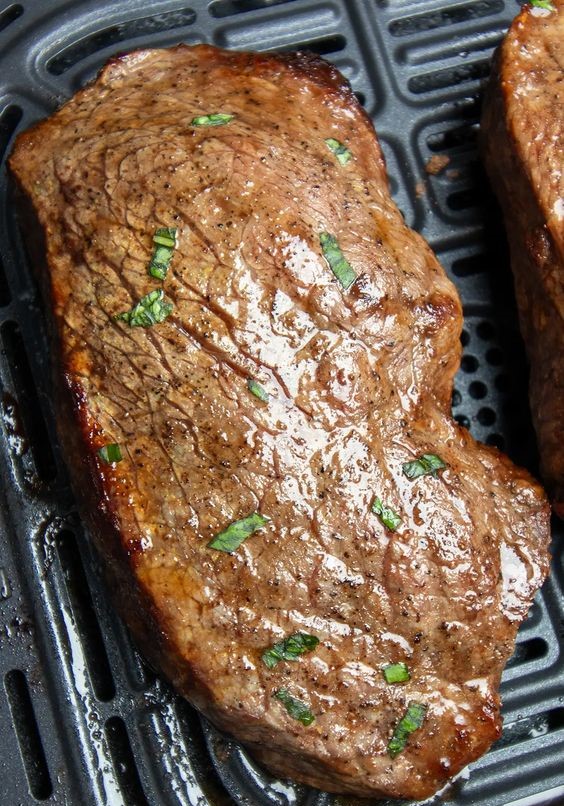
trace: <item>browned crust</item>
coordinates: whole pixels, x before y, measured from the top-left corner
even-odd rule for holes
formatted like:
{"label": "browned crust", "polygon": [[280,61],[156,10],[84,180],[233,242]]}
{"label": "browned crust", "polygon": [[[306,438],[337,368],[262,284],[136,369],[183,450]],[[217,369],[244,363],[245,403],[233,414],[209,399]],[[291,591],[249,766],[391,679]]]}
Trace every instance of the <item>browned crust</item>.
{"label": "browned crust", "polygon": [[[71,483],[82,517],[96,539],[97,549],[104,559],[105,576],[118,612],[131,631],[137,644],[150,664],[161,672],[179,692],[226,730],[235,730],[236,726],[214,701],[211,693],[195,667],[186,663],[181,667],[177,659],[183,655],[155,606],[153,597],[136,572],[138,546],[120,530],[114,503],[120,493],[108,496],[105,477],[112,472],[102,467],[97,453],[105,441],[90,416],[84,391],[77,379],[87,368],[64,362],[60,338],[51,316],[48,320],[54,397],[57,416],[57,433],[68,464],[73,470]],[[268,54],[226,51],[210,45],[188,46],[181,44],[169,49],[173,51],[194,50],[213,64],[256,74],[257,69],[275,75],[286,69],[297,78],[307,80],[323,94],[339,104],[351,108],[374,133],[374,145],[378,158],[373,168],[380,169],[382,181],[389,187],[384,160],[371,119],[359,103],[348,82],[335,67],[314,54],[307,52]],[[48,265],[47,233],[20,179],[26,168],[26,150],[34,150],[36,137],[47,137],[46,129],[58,126],[52,117],[38,122],[19,134],[8,160],[8,169],[14,188],[14,198],[19,216],[32,236],[28,245],[32,264],[47,306],[54,311],[57,302]],[[143,49],[114,57],[101,69],[96,78],[73,96],[72,103],[80,102],[100,87],[113,82],[134,61],[153,51]],[[304,779],[314,786],[323,783],[311,765],[302,764]],[[262,740],[252,748],[258,750],[263,744]],[[335,792],[344,789],[335,784]]]}
{"label": "browned crust", "polygon": [[[120,529],[116,512],[112,500],[105,488],[106,477],[96,453],[105,442],[99,429],[90,416],[84,391],[77,379],[76,367],[71,367],[62,360],[63,352],[53,317],[48,317],[53,398],[55,404],[57,433],[67,463],[72,469],[71,484],[81,516],[96,539],[97,550],[104,559],[104,574],[118,612],[131,631],[136,642],[151,665],[162,672],[175,688],[183,693],[202,711],[211,697],[204,680],[198,676],[196,669],[185,664],[181,671],[178,662],[180,652],[155,606],[153,598],[136,574],[137,546],[129,541]],[[55,301],[47,263],[46,235],[30,199],[21,186],[17,173],[12,172],[14,199],[20,220],[24,221],[28,237],[26,244],[44,301],[53,308]]]}
{"label": "browned crust", "polygon": [[[74,483],[80,506],[98,539],[99,547],[106,561],[107,573],[118,610],[131,629],[136,640],[151,663],[162,670],[176,688],[190,698],[193,703],[212,717],[217,724],[229,730],[237,727],[238,714],[225,714],[213,700],[196,669],[186,663],[179,669],[179,652],[153,604],[153,599],[135,573],[136,549],[118,528],[116,512],[104,486],[104,474],[95,453],[103,442],[90,419],[82,387],[76,379],[80,367],[60,364],[62,352],[57,342],[57,335],[53,335],[52,354],[59,363],[55,368],[55,388],[59,390],[59,432],[66,454],[75,472]],[[316,57],[305,54],[277,56],[227,53],[208,46],[198,46],[209,59],[255,71],[258,65],[270,70],[287,69],[312,81],[321,93],[329,94],[368,120],[349,87],[334,69]],[[346,791],[345,774],[335,767],[318,762],[314,768],[310,760],[291,757],[291,765],[307,783],[335,791]],[[480,755],[499,734],[498,702],[492,704],[491,712],[475,745],[461,743],[460,754],[466,761]],[[290,755],[265,750],[259,725],[256,730],[258,741],[252,742],[253,726],[249,725],[246,742],[274,770],[287,775]],[[16,157],[11,158],[10,167],[16,179],[27,148],[32,148],[38,127],[20,136]],[[101,73],[97,83],[111,82],[130,59],[142,57],[143,51],[113,60]],[[50,276],[44,267],[45,241],[43,236],[37,248],[34,262],[44,280]],[[46,298],[52,307],[55,302],[52,288],[46,290]],[[359,793],[359,783],[352,782],[349,791]],[[367,788],[364,794],[373,796],[375,790]],[[79,93],[78,98],[91,91],[90,87]],[[50,120],[39,125],[45,127],[54,125]],[[445,393],[443,409],[447,412],[447,397]],[[542,492],[535,486],[536,494],[542,498]],[[69,421],[73,421],[76,427],[69,427]]]}
{"label": "browned crust", "polygon": [[[357,99],[347,79],[331,64],[314,53],[305,51],[261,53],[229,51],[206,44],[189,46],[182,43],[168,49],[172,52],[180,52],[189,50],[202,56],[207,61],[215,66],[231,68],[250,75],[259,70],[275,75],[285,70],[317,87],[320,93],[329,96],[343,107],[347,107],[359,115],[375,134],[375,144],[383,170],[382,177],[388,187],[388,179],[385,169],[385,160],[378,141],[372,120]],[[112,82],[123,71],[127,71],[131,63],[143,58],[144,54],[150,53],[153,49],[141,49],[112,57],[101,69],[95,78],[75,94],[72,99],[73,104],[88,95],[96,88]],[[38,130],[50,125],[50,119],[39,121],[17,136],[16,143],[8,160],[8,167],[15,176],[18,171],[17,162],[19,153],[26,145],[31,143]],[[62,110],[67,104],[63,104],[58,111]]]}

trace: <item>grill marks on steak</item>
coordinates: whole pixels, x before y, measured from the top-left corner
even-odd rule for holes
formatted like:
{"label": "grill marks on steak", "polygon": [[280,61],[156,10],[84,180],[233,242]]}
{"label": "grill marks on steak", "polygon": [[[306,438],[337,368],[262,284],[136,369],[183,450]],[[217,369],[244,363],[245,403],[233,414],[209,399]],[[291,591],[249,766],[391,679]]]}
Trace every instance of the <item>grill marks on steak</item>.
{"label": "grill marks on steak", "polygon": [[564,183],[563,169],[564,149],[564,1],[554,0],[554,11],[548,12],[527,5],[516,18],[497,53],[485,104],[482,125],[482,148],[487,169],[503,208],[509,240],[521,326],[530,363],[530,402],[541,454],[541,468],[558,513],[564,517],[564,456],[562,449],[564,434]]}
{"label": "grill marks on steak", "polygon": [[[57,359],[64,384],[60,430],[92,530],[106,558],[120,610],[147,656],[205,713],[244,742],[273,771],[326,789],[369,795],[426,797],[483,751],[499,734],[498,681],[519,624],[547,570],[547,507],[539,486],[497,452],[477,444],[450,417],[451,380],[459,362],[460,305],[455,291],[422,239],[407,228],[391,199],[374,128],[335,69],[314,57],[229,53],[201,46],[131,54],[111,63],[96,81],[49,119],[20,137],[10,161],[11,170],[33,209],[44,233]],[[170,318],[151,329],[130,329],[112,318],[157,285],[147,273],[153,231],[161,225],[178,228],[178,244],[163,288],[175,307]],[[271,519],[232,555],[211,551],[207,541],[230,523],[257,510]],[[270,670],[259,659],[265,647],[298,630],[321,639],[315,651]],[[393,762],[385,748],[409,701],[428,705],[425,723]],[[334,234],[358,277],[348,292],[339,287],[320,251],[319,232]],[[401,464],[431,451],[448,463],[439,476],[407,481]],[[308,728],[293,720],[273,694],[282,687],[309,705],[317,720]],[[391,534],[370,510],[375,494],[402,516],[402,525]],[[398,660],[408,662],[412,677],[405,685],[386,685],[380,668]],[[126,459],[114,467],[102,466],[95,451],[106,442],[120,442]],[[195,129],[192,117],[217,112],[237,115],[227,126]],[[342,167],[323,141],[330,136],[348,144],[355,157]],[[260,402],[246,388],[251,376],[271,394],[268,404]]]}

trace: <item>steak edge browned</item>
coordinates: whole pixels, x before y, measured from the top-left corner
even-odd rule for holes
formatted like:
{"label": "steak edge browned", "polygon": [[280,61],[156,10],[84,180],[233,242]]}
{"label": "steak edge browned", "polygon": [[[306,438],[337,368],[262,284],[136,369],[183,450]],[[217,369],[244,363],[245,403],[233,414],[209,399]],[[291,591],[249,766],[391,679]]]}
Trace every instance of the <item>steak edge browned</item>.
{"label": "steak edge browned", "polygon": [[530,403],[541,455],[541,468],[556,511],[564,517],[564,317],[564,0],[553,0],[551,11],[526,5],[514,21],[497,53],[484,107],[482,123],[482,148],[487,169],[502,206],[508,235],[521,325],[530,364]]}
{"label": "steak edge browned", "polygon": [[[408,229],[390,197],[382,155],[371,123],[338,72],[315,56],[230,53],[205,46],[137,52],[110,62],[93,85],[18,139],[9,166],[42,233],[43,270],[53,326],[55,359],[61,393],[59,425],[77,493],[107,566],[118,608],[147,657],[208,717],[242,741],[272,772],[328,790],[376,796],[425,798],[489,747],[500,731],[498,684],[503,665],[512,652],[515,633],[547,571],[548,508],[540,486],[496,451],[478,444],[450,418],[451,383],[459,362],[460,304],[454,288],[423,239]],[[154,231],[159,227],[177,227],[179,237],[163,290],[175,309],[165,321],[143,330],[114,319],[159,284],[147,274]],[[232,555],[208,548],[209,538],[255,510],[271,519]],[[299,630],[320,638],[316,650],[269,670],[260,658],[266,647]],[[334,235],[358,277],[347,291],[338,283],[319,247],[322,231]],[[409,703],[427,705],[425,721],[394,760],[385,748]],[[401,466],[427,452],[441,456],[445,470],[409,481]],[[282,688],[308,705],[316,720],[305,727],[273,695]],[[386,528],[371,508],[376,495],[402,518],[396,532]],[[412,678],[404,684],[386,684],[381,667],[402,661],[408,664]],[[109,442],[122,445],[123,462],[105,465],[96,451]],[[234,114],[223,127],[194,127],[195,115]],[[348,144],[353,156],[344,166],[327,147],[327,137]],[[271,398],[263,403],[246,388],[249,377],[260,382]]]}

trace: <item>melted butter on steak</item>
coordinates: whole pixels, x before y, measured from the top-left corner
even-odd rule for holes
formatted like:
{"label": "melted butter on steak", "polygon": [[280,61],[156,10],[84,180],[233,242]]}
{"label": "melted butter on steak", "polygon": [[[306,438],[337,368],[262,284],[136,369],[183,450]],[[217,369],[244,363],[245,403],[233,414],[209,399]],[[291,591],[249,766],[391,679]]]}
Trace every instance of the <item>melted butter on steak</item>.
{"label": "melted butter on steak", "polygon": [[[52,316],[61,410],[60,429],[77,490],[108,569],[120,611],[149,659],[216,724],[238,736],[270,770],[326,789],[368,795],[424,798],[477,756],[500,734],[498,681],[516,632],[547,569],[548,513],[543,493],[534,482],[495,451],[478,444],[450,418],[452,380],[459,363],[461,311],[457,294],[425,242],[407,227],[389,194],[384,162],[372,125],[337,71],[315,57],[229,53],[203,46],[139,52],[112,61],[98,78],[49,119],[19,137],[9,166],[41,227],[45,286]],[[158,285],[146,272],[157,227],[176,227],[177,244],[163,288],[175,308],[166,321],[144,330],[114,320]],[[269,670],[260,660],[263,650],[290,633],[304,630],[321,640],[316,650]],[[209,538],[254,511],[271,519],[231,554],[209,550]],[[410,701],[428,706],[424,723],[393,761],[385,748]],[[347,291],[338,283],[319,247],[323,231],[333,235],[358,278]],[[438,474],[407,480],[401,466],[425,453],[438,454],[448,466]],[[311,709],[316,721],[305,728],[272,696],[283,687]],[[402,517],[392,533],[370,509],[376,495]],[[385,664],[408,662],[411,680],[389,686],[380,671]],[[96,450],[108,442],[121,444],[124,461],[102,468]],[[235,115],[226,126],[193,127],[193,117],[221,112]],[[325,145],[326,137],[347,144],[354,157],[343,166]],[[248,392],[249,377],[267,390],[268,404]]]}

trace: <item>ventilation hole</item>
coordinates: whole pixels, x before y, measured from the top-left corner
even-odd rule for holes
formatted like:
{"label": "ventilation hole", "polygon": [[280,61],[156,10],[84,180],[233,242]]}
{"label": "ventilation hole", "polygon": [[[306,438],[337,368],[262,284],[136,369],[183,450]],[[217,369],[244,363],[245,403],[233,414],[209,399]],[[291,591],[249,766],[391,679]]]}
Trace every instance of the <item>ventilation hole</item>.
{"label": "ventilation hole", "polygon": [[4,109],[0,114],[0,160],[1,160],[20,121],[23,113],[21,108],[17,105],[11,104]]}
{"label": "ventilation hole", "polygon": [[513,655],[507,663],[506,668],[514,667],[543,657],[547,652],[548,647],[546,641],[542,638],[536,637],[517,644]]}
{"label": "ventilation hole", "polygon": [[325,55],[341,51],[345,48],[347,43],[345,37],[341,35],[335,35],[313,40],[308,40],[302,43],[293,43],[285,47],[277,48],[278,52],[299,50],[312,52],[321,55]]}
{"label": "ventilation hole", "polygon": [[501,738],[495,744],[495,748],[499,749],[543,736],[560,729],[564,728],[564,708],[560,707],[544,713],[532,715],[515,721],[510,723],[504,723],[503,733]]}
{"label": "ventilation hole", "polygon": [[144,658],[135,650],[136,662],[138,665],[140,673],[143,677],[143,684],[145,688],[150,688],[154,684],[157,679],[157,674]]}
{"label": "ventilation hole", "polygon": [[560,730],[564,728],[564,708],[560,707],[552,710],[548,712],[548,720],[547,718],[548,726],[548,731],[551,732],[556,730]]}
{"label": "ventilation hole", "polygon": [[504,0],[483,0],[479,2],[475,2],[414,16],[404,18],[392,22],[389,27],[391,34],[399,37],[461,23],[495,14],[504,8]]}
{"label": "ventilation hole", "polygon": [[468,373],[473,373],[477,371],[479,367],[479,363],[477,358],[472,355],[464,355],[461,360],[460,368],[463,372]]}
{"label": "ventilation hole", "polygon": [[495,328],[490,322],[486,321],[482,321],[477,325],[476,331],[479,337],[484,340],[490,340],[494,337],[495,333]]}
{"label": "ventilation hole", "polygon": [[467,147],[475,149],[475,144],[479,128],[478,122],[471,124],[449,129],[429,135],[426,141],[428,148],[434,152],[439,152],[456,149],[463,147]]}
{"label": "ventilation hole", "polygon": [[408,89],[414,94],[421,94],[454,86],[467,82],[479,80],[488,76],[490,69],[490,64],[489,60],[482,60],[464,65],[460,65],[435,71],[422,75],[412,77],[408,82]]}
{"label": "ventilation hole", "polygon": [[480,189],[473,187],[449,194],[447,198],[447,206],[454,211],[466,210],[479,205],[483,199]]}
{"label": "ventilation hole", "polygon": [[451,404],[453,408],[457,407],[458,406],[462,403],[462,397],[460,393],[457,389],[454,389],[452,395],[452,399]]}
{"label": "ventilation hole", "polygon": [[22,336],[16,322],[7,322],[2,325],[1,333],[4,350],[10,369],[19,404],[18,408],[23,422],[23,428],[32,453],[37,474],[42,481],[49,481],[55,477],[56,467],[45,422],[42,415],[37,391],[28,361]]}
{"label": "ventilation hole", "polygon": [[462,278],[476,275],[484,272],[485,264],[484,256],[480,254],[470,255],[453,261],[452,267],[452,271],[455,276],[459,278]]}
{"label": "ventilation hole", "polygon": [[98,31],[69,46],[50,59],[46,66],[48,71],[53,75],[59,76],[85,58],[112,45],[131,39],[147,35],[152,35],[192,24],[196,18],[196,13],[190,8],[185,8],[127,21]]}
{"label": "ventilation hole", "polygon": [[46,800],[52,793],[52,785],[27,683],[24,674],[18,670],[12,670],[5,675],[5,686],[13,723],[20,751],[26,774],[30,792],[36,800]]}
{"label": "ventilation hole", "polygon": [[7,281],[5,273],[4,266],[0,255],[0,307],[6,306],[10,302],[11,298],[10,290]]}
{"label": "ventilation hole", "polygon": [[355,92],[354,94],[361,106],[365,106],[366,102],[366,97],[364,93],[360,92]]}
{"label": "ventilation hole", "polygon": [[471,397],[476,400],[482,399],[487,396],[487,387],[483,382],[479,381],[473,381],[469,386],[468,390]]}
{"label": "ventilation hole", "polygon": [[175,701],[175,709],[180,731],[186,745],[191,750],[191,758],[197,761],[197,776],[198,782],[205,794],[207,803],[228,806],[234,802],[227,800],[224,786],[218,774],[208,750],[200,719],[194,708],[182,697],[177,697]]}
{"label": "ventilation hole", "polygon": [[93,605],[91,596],[83,566],[74,535],[69,531],[64,530],[57,535],[57,548],[71,605],[74,618],[84,651],[91,682],[96,696],[99,700],[108,701],[112,699],[115,693],[115,688],[100,628]]}
{"label": "ventilation hole", "polygon": [[487,407],[483,407],[478,411],[477,418],[479,423],[484,426],[489,426],[493,425],[496,421],[497,417],[496,413],[491,408]]}
{"label": "ventilation hole", "polygon": [[20,4],[13,4],[0,13],[0,32],[6,28],[23,14],[24,10]]}
{"label": "ventilation hole", "polygon": [[293,2],[295,0],[217,0],[211,3],[208,10],[213,17],[220,18],[230,16],[246,12],[259,10],[282,4]]}
{"label": "ventilation hole", "polygon": [[503,364],[503,353],[499,348],[495,347],[496,348],[490,348],[486,353],[486,359],[489,364],[493,366],[499,366]]}
{"label": "ventilation hole", "polygon": [[117,640],[120,651],[123,656],[126,671],[131,686],[137,691],[144,691],[152,686],[156,678],[155,674],[138,652],[133,645],[130,634],[126,629],[122,622],[118,621],[115,626],[118,633]]}
{"label": "ventilation hole", "polygon": [[144,793],[126,727],[122,719],[114,715],[105,722],[105,732],[115,773],[125,802],[130,806],[148,806],[148,802]]}
{"label": "ventilation hole", "polygon": [[469,344],[470,340],[470,335],[468,331],[464,330],[462,330],[460,338],[461,346],[465,347]]}
{"label": "ventilation hole", "polygon": [[490,446],[494,447],[502,451],[506,450],[505,449],[505,440],[503,436],[496,433],[494,433],[487,436],[486,440],[486,444]]}
{"label": "ventilation hole", "polygon": [[495,379],[494,383],[496,388],[501,392],[505,393],[509,391],[510,385],[509,377],[504,374],[499,374]]}
{"label": "ventilation hole", "polygon": [[470,421],[468,417],[466,415],[460,414],[461,415],[456,415],[455,418],[454,418],[459,425],[469,430],[470,428]]}

